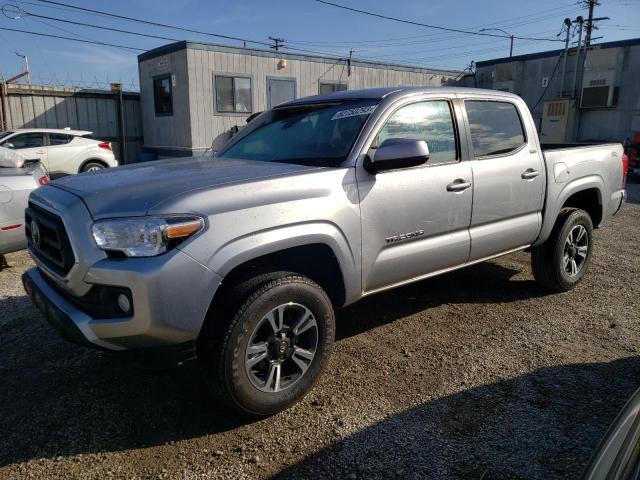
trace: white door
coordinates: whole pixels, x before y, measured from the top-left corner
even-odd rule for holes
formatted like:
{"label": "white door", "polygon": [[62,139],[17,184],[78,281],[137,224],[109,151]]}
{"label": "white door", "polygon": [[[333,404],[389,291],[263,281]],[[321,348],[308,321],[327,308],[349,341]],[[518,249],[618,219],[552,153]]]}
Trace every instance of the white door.
{"label": "white door", "polygon": [[48,136],[49,139],[47,148],[48,168],[51,173],[64,173],[73,174],[77,173],[80,166],[80,161],[75,161],[77,156],[81,154],[87,147],[84,143],[82,139],[69,134],[49,133]]}
{"label": "white door", "polygon": [[47,155],[44,139],[44,134],[40,132],[25,132],[23,133],[18,133],[5,139],[1,145],[15,150],[25,157],[26,160],[40,160],[48,170]]}
{"label": "white door", "polygon": [[268,99],[267,108],[271,109],[277,105],[292,100],[296,98],[296,80],[289,78],[280,78],[270,77],[267,79]]}

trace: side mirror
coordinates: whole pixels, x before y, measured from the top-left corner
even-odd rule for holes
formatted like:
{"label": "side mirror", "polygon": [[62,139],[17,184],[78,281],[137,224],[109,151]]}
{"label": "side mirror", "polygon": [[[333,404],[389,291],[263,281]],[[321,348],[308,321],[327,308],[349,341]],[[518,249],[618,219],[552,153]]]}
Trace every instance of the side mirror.
{"label": "side mirror", "polygon": [[368,156],[365,161],[364,165],[366,170],[374,174],[381,171],[402,168],[406,168],[423,164],[429,159],[429,151],[427,143],[423,140],[408,139],[400,138],[392,138],[384,141],[374,152],[372,158]]}
{"label": "side mirror", "polygon": [[6,148],[13,149],[15,148],[13,144],[9,142],[5,142],[5,143],[1,145]]}

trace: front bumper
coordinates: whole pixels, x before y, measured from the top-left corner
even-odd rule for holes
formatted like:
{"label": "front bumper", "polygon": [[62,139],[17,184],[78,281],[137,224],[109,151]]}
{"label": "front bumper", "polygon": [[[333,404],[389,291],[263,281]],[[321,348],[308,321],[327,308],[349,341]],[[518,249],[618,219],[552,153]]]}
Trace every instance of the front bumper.
{"label": "front bumper", "polygon": [[132,292],[133,316],[118,318],[94,318],[81,309],[78,304],[82,297],[71,298],[55,281],[36,268],[29,269],[23,276],[24,289],[50,323],[68,340],[72,342],[113,351],[145,349],[189,343],[197,338],[211,301],[221,279],[213,272],[177,249],[161,256],[141,259],[104,259],[89,268],[85,276],[85,282],[97,285],[107,285],[127,288]]}

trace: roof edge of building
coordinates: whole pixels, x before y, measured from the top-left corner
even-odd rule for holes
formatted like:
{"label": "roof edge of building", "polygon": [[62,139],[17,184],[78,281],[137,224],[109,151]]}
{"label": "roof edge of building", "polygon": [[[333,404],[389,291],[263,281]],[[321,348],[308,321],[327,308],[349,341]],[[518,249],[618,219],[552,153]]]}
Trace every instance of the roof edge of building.
{"label": "roof edge of building", "polygon": [[[185,40],[161,46],[138,55],[138,62],[145,61],[182,50],[191,49],[231,53],[295,60],[303,60],[324,63],[336,63],[341,60],[346,62],[347,57],[315,55],[306,53],[298,53],[283,51],[274,51],[249,47],[242,47]],[[382,68],[400,71],[406,71],[418,73],[427,73],[454,76],[461,74],[462,70],[423,67],[358,59],[353,59],[350,65],[371,68]]]}
{"label": "roof edge of building", "polygon": [[[543,52],[539,52],[495,59],[476,62],[476,67],[481,67],[490,66],[503,63],[508,63],[518,61],[530,60],[551,57],[559,55],[564,49],[558,49]],[[640,45],[640,38],[633,38],[635,39],[630,39],[606,42],[591,45],[590,49],[598,49],[613,48],[636,45]],[[574,47],[569,50],[574,51],[576,47]]]}

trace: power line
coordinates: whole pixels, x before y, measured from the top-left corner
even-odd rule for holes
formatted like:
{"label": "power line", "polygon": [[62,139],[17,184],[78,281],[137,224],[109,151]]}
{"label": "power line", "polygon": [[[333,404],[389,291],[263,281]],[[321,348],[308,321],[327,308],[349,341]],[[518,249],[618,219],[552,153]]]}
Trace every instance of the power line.
{"label": "power line", "polygon": [[[422,23],[375,13],[346,6],[324,0],[315,0],[316,2],[336,7],[342,9],[366,15],[393,21],[429,28],[458,33],[480,36],[488,36],[502,38],[510,38],[510,36],[494,34],[483,32],[476,32],[472,31],[439,26]],[[514,36],[513,38],[524,40],[534,40],[558,42],[558,39],[540,38],[524,37]],[[38,0],[41,1],[49,1],[47,0]]]}
{"label": "power line", "polygon": [[176,42],[180,40],[174,38],[143,33],[120,29],[76,21],[69,20],[32,13],[14,5],[9,4],[1,7],[0,9],[7,17],[7,6],[14,7],[18,10],[8,13],[13,13],[24,14],[25,16],[32,17],[54,21],[69,24],[86,27],[127,34],[157,39],[167,40]]}
{"label": "power line", "polygon": [[28,34],[38,36],[60,39],[78,42],[112,47],[138,51],[147,51],[144,49],[127,46],[119,45],[96,41],[86,40],[81,39],[55,35],[43,33],[10,28],[4,27],[0,27],[0,30]]}
{"label": "power line", "polygon": [[90,13],[119,19],[158,27],[171,29],[186,32],[238,41],[267,46],[271,46],[271,44],[262,41],[252,40],[244,38],[196,30],[178,26],[151,21],[97,10],[68,4],[51,0],[36,0],[42,3],[50,4]]}

